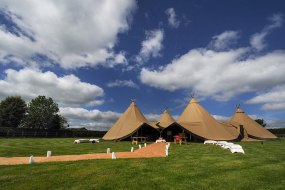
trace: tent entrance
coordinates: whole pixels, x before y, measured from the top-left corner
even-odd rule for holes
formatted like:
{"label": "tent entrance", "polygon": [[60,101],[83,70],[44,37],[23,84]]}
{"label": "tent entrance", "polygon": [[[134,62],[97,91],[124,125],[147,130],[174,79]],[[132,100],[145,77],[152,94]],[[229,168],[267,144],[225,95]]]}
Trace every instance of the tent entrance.
{"label": "tent entrance", "polygon": [[147,141],[153,142],[157,139],[159,138],[159,131],[152,127],[146,124],[144,124],[131,136],[134,136],[147,137]]}
{"label": "tent entrance", "polygon": [[178,125],[176,124],[172,124],[174,125],[171,125],[168,127],[162,130],[161,134],[161,138],[162,137],[168,142],[173,142],[174,140],[173,136],[178,135],[180,134],[178,133],[183,133],[183,129]]}

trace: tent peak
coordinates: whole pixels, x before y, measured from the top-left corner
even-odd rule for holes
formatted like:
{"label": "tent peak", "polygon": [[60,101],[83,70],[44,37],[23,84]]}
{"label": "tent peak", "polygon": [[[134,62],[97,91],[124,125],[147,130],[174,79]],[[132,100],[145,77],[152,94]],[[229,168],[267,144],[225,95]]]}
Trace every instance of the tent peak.
{"label": "tent peak", "polygon": [[164,113],[168,112],[168,107],[165,107],[164,112]]}
{"label": "tent peak", "polygon": [[130,106],[135,106],[136,104],[135,105],[136,99],[131,99],[131,103]]}
{"label": "tent peak", "polygon": [[237,113],[246,113],[239,107],[237,107],[236,112]]}
{"label": "tent peak", "polygon": [[189,103],[190,104],[194,103],[198,103],[194,97],[192,97]]}

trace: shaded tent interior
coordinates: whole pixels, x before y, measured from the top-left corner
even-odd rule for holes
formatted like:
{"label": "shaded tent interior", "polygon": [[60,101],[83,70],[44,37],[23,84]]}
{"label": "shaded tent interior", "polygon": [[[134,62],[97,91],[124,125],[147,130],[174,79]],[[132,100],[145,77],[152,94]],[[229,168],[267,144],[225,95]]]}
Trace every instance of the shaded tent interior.
{"label": "shaded tent interior", "polygon": [[165,109],[159,120],[154,124],[159,127],[160,132],[160,136],[168,142],[170,142],[174,141],[174,137],[172,137],[180,134],[178,133],[184,133],[184,129],[179,125],[171,115],[167,109]]}
{"label": "shaded tent interior", "polygon": [[117,121],[114,124],[111,128],[103,137],[104,140],[130,140],[131,135],[132,136],[143,136],[148,137],[148,140],[153,140],[153,141],[158,138],[159,134],[158,127],[155,126],[150,124],[136,105],[134,101],[132,101],[130,105]]}

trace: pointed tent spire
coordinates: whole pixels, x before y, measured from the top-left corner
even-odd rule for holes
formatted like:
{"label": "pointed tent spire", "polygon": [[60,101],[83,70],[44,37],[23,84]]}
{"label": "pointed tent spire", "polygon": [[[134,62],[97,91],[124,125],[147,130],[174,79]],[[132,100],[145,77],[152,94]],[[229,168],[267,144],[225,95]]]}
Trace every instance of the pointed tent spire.
{"label": "pointed tent spire", "polygon": [[188,131],[204,139],[217,140],[233,140],[237,138],[231,134],[226,130],[224,126],[217,122],[193,97],[192,98],[189,104],[188,104],[183,112],[179,118],[178,121],[179,124]]}
{"label": "pointed tent spire", "polygon": [[243,125],[243,126],[246,130],[249,136],[256,137],[254,138],[271,139],[276,139],[277,137],[265,128],[264,127],[260,125],[246,114],[240,107],[237,107],[236,111],[232,117],[229,122],[232,124],[239,123],[237,124]]}
{"label": "pointed tent spire", "polygon": [[139,129],[143,124],[147,124],[148,122],[146,118],[144,116],[140,111],[133,100],[132,100],[131,104],[121,116],[115,123],[109,131],[104,135],[103,139],[106,140],[114,140],[123,139],[131,135]]}
{"label": "pointed tent spire", "polygon": [[166,107],[165,109],[159,120],[157,121],[157,125],[158,123],[160,127],[165,128],[169,126],[174,123],[175,123],[175,120],[174,119],[170,114],[167,109]]}

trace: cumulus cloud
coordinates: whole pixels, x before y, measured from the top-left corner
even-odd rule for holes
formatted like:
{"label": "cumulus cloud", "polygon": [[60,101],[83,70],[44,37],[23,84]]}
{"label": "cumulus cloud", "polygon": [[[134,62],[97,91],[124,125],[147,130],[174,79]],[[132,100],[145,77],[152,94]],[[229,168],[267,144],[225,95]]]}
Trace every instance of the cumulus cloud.
{"label": "cumulus cloud", "polygon": [[270,119],[266,120],[266,128],[285,128],[285,121],[280,119]]}
{"label": "cumulus cloud", "polygon": [[237,31],[226,31],[218,35],[216,35],[212,37],[212,41],[210,42],[209,47],[210,48],[217,50],[224,50],[229,49],[230,46],[236,43],[239,37],[239,32]]}
{"label": "cumulus cloud", "polygon": [[230,117],[221,115],[213,115],[214,118],[219,121],[226,121],[230,119]]}
{"label": "cumulus cloud", "polygon": [[62,0],[64,1],[48,0],[39,1],[35,0],[27,1],[2,0],[0,3],[0,10],[7,23],[14,27],[6,27],[5,24],[0,26],[0,62],[7,63],[15,62],[22,65],[26,65],[32,62],[35,62],[34,58],[40,55],[46,56],[51,60],[59,64],[64,68],[75,68],[89,66],[94,66],[101,64],[112,67],[117,64],[127,63],[123,52],[115,52],[113,49],[117,42],[117,35],[128,30],[131,19],[132,13],[136,7],[136,2],[133,0],[124,0],[114,1],[110,0],[100,1],[87,0],[83,2],[75,0]]}
{"label": "cumulus cloud", "polygon": [[146,62],[148,61],[150,57],[157,57],[161,56],[160,52],[163,47],[162,42],[164,37],[164,33],[163,30],[156,29],[158,30],[147,31],[146,34],[146,39],[142,42],[141,47],[142,45],[140,52],[139,51],[139,55],[136,56],[136,61],[141,64]]}
{"label": "cumulus cloud", "polygon": [[[230,44],[238,38],[238,32],[234,31],[227,31],[219,35],[213,37],[211,44],[214,49],[204,48],[198,48],[190,50],[185,54],[176,58],[170,63],[157,69],[142,68],[140,75],[141,82],[150,86],[171,91],[182,89],[190,90],[200,97],[210,97],[219,101],[226,101],[237,95],[244,93],[262,91],[272,87],[284,84],[285,80],[285,51],[281,50],[272,51],[265,54],[254,54],[251,47],[247,47],[231,49],[227,48]],[[282,20],[280,16],[275,16],[272,25],[265,27],[270,29],[280,26]]]}
{"label": "cumulus cloud", "polygon": [[285,66],[284,62],[285,58],[285,51],[275,51],[258,57],[243,59],[241,59],[248,50],[244,48],[228,51],[218,52],[201,48],[203,49],[194,49],[185,54],[166,66],[157,70],[151,70],[143,68],[140,75],[141,82],[150,86],[167,90],[172,91],[179,89],[192,89],[197,95],[206,97],[210,96],[219,101],[225,101],[239,94],[268,88],[285,83]]}
{"label": "cumulus cloud", "polygon": [[82,108],[61,107],[60,110],[60,114],[65,117],[68,121],[70,125],[70,127],[79,128],[84,127],[90,130],[96,130],[105,131],[109,130],[116,120],[120,117],[121,113],[120,113],[109,111],[104,112],[99,110],[89,110]]}
{"label": "cumulus cloud", "polygon": [[112,81],[108,83],[107,84],[108,87],[124,87],[122,86],[133,88],[137,88],[138,90],[139,86],[131,80],[114,80],[116,81]]}
{"label": "cumulus cloud", "polygon": [[121,113],[114,112],[110,111],[103,112],[99,110],[89,110],[82,108],[63,107],[60,108],[60,113],[65,117],[70,119],[89,120],[100,122],[114,122],[120,117]]}
{"label": "cumulus cloud", "polygon": [[[83,108],[61,107],[60,110],[60,114],[64,116],[68,121],[71,127],[79,128],[80,127],[84,127],[90,130],[109,130],[112,126],[119,118],[122,114],[123,113],[120,113],[109,111],[92,110],[88,110]],[[162,115],[156,114],[145,114],[145,117],[150,121],[157,121],[160,117]]]}
{"label": "cumulus cloud", "polygon": [[52,97],[55,101],[61,105],[98,105],[103,103],[103,100],[98,100],[97,97],[103,96],[104,92],[103,89],[93,84],[82,82],[79,78],[74,75],[66,75],[61,77],[50,71],[46,72],[42,72],[38,70],[34,70],[26,68],[18,71],[11,69],[6,70],[4,79],[0,80],[0,98],[2,99],[8,96],[12,96],[17,95],[21,96],[28,101],[40,95],[44,95],[48,97]]}
{"label": "cumulus cloud", "polygon": [[267,45],[265,41],[265,37],[269,35],[273,30],[282,26],[283,22],[283,15],[281,14],[274,14],[273,16],[269,18],[270,22],[271,22],[269,25],[265,26],[261,32],[253,34],[250,40],[250,43],[253,48],[258,51],[260,51],[264,49]]}
{"label": "cumulus cloud", "polygon": [[155,122],[158,121],[161,116],[160,114],[147,114],[143,115],[145,116],[147,120],[151,122]]}
{"label": "cumulus cloud", "polygon": [[285,110],[285,85],[281,85],[273,88],[267,92],[263,93],[261,93],[247,101],[247,103],[254,104],[263,104],[261,108],[264,110]]}
{"label": "cumulus cloud", "polygon": [[175,12],[174,8],[168,8],[165,12],[168,17],[168,23],[170,27],[174,28],[178,28],[180,24],[180,22],[177,18],[177,16]]}

